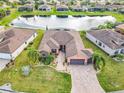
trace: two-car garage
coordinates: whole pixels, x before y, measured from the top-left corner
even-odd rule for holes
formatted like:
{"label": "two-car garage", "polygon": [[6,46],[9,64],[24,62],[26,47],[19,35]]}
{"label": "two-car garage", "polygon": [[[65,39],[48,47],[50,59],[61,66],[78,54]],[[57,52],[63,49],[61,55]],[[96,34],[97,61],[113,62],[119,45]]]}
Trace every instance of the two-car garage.
{"label": "two-car garage", "polygon": [[83,65],[85,60],[83,59],[70,59],[70,65]]}

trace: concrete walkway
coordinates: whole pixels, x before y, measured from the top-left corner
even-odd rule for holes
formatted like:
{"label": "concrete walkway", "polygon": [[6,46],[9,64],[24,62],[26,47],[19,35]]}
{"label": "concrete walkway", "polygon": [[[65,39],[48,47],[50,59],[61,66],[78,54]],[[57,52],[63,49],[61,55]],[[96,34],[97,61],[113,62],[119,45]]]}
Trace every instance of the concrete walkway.
{"label": "concrete walkway", "polygon": [[70,65],[69,68],[71,74],[72,80],[72,88],[71,93],[105,93],[101,86],[100,85],[97,79],[95,70],[94,70],[92,65]]}
{"label": "concrete walkway", "polygon": [[57,67],[55,68],[59,71],[63,71],[66,70],[65,66],[63,64],[65,61],[65,54],[62,52],[61,51],[57,57],[56,61],[57,63]]}

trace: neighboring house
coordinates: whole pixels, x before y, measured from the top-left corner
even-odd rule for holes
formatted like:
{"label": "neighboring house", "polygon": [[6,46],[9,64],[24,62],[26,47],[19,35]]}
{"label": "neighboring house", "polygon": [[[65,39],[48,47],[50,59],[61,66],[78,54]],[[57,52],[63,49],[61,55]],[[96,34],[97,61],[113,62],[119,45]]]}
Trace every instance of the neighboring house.
{"label": "neighboring house", "polygon": [[69,1],[70,0],[55,0],[61,3],[67,4]]}
{"label": "neighboring house", "polygon": [[71,9],[72,11],[79,12],[83,11],[83,8],[81,6],[75,5],[77,6],[72,6]]}
{"label": "neighboring house", "polygon": [[118,32],[124,35],[124,24],[119,24],[121,25],[116,26],[116,28],[115,28],[117,32]]}
{"label": "neighboring house", "polygon": [[106,5],[105,7],[110,11],[119,11],[124,8],[124,5],[117,5],[114,4],[110,5]]}
{"label": "neighboring house", "polygon": [[87,32],[86,37],[100,48],[104,51],[111,56],[122,53],[124,53],[124,36],[122,34],[115,32],[117,31],[108,30],[110,29],[106,30],[94,30]]}
{"label": "neighboring house", "polygon": [[51,11],[51,7],[48,5],[41,5],[39,8],[40,11]]}
{"label": "neighboring house", "polygon": [[121,8],[118,12],[122,14],[124,14],[124,7],[122,10]]}
{"label": "neighboring house", "polygon": [[33,6],[29,5],[24,5],[26,6],[20,6],[18,9],[19,12],[28,11],[33,11]]}
{"label": "neighboring house", "polygon": [[90,3],[93,3],[105,5],[107,3],[106,0],[89,0]]}
{"label": "neighboring house", "polygon": [[64,52],[66,56],[67,62],[71,64],[88,64],[86,63],[90,62],[91,56],[92,58],[92,53],[90,49],[85,49],[83,46],[83,45],[79,32],[72,30],[71,31],[66,29],[66,31],[63,29],[52,29],[47,31],[46,31],[39,47],[39,49],[40,53],[44,56],[49,55],[47,54],[52,53],[58,55],[60,51]]}
{"label": "neighboring house", "polygon": [[64,5],[57,5],[56,8],[57,11],[68,11],[69,10],[68,6]]}
{"label": "neighboring house", "polygon": [[94,7],[90,7],[88,10],[92,12],[97,11],[107,11],[108,10],[105,5],[100,5],[98,4]]}
{"label": "neighboring house", "polygon": [[36,39],[37,34],[34,30],[26,29],[25,29],[14,28],[10,29],[6,31],[5,32],[0,34],[0,59],[4,59],[13,60],[25,49],[23,48],[26,48],[30,42],[32,42],[35,37]]}

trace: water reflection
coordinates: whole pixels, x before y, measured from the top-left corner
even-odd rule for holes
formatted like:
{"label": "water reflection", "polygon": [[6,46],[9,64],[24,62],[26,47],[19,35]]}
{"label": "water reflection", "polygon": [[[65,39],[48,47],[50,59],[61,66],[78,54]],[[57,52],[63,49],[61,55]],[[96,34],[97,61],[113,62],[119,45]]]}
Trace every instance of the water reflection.
{"label": "water reflection", "polygon": [[104,24],[104,23],[109,21],[110,22],[114,22],[117,20],[114,17],[110,16],[105,16],[99,17],[101,16],[91,17],[87,16],[83,17],[76,17],[68,16],[68,18],[61,18],[54,15],[53,15],[49,17],[46,17],[36,16],[29,18],[20,17],[14,20],[13,20],[12,24],[13,22],[13,26],[18,27],[27,28],[40,29],[38,28],[45,29],[46,29],[46,25],[49,29],[59,28],[74,29],[78,31],[81,30],[88,30],[92,28],[97,27],[100,25]]}

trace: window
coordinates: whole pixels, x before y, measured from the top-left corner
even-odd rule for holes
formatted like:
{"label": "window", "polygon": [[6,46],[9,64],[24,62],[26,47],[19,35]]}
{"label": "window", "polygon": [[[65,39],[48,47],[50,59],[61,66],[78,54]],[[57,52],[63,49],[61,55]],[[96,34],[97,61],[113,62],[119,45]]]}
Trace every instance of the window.
{"label": "window", "polygon": [[114,55],[115,53],[115,55],[119,53],[118,49],[117,51],[115,51]]}
{"label": "window", "polygon": [[102,46],[102,43],[100,42],[97,44],[100,46]]}
{"label": "window", "polygon": [[56,53],[58,51],[56,49],[52,49],[51,51],[52,53]]}

